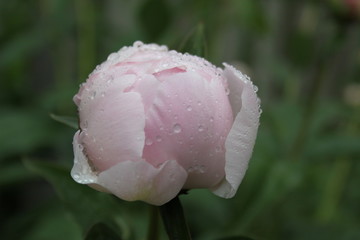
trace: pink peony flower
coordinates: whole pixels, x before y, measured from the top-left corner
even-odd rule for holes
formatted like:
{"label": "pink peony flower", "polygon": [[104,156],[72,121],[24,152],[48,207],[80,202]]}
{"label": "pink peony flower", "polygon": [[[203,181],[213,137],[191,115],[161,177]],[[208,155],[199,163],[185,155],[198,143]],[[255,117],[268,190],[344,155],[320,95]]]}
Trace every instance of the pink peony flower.
{"label": "pink peony flower", "polygon": [[255,87],[248,77],[226,63],[224,70],[215,67],[207,61],[199,57],[168,50],[165,46],[135,42],[132,47],[123,47],[120,51],[111,54],[106,61],[96,68],[74,97],[74,101],[78,107],[80,122],[80,130],[76,132],[73,143],[75,158],[71,175],[76,182],[88,185],[98,190],[111,193],[122,199],[130,201],[140,200],[156,205],[162,205],[176,196],[181,189],[208,188],[219,196],[227,198],[233,197],[246,171],[256,138],[259,123],[260,109]]}

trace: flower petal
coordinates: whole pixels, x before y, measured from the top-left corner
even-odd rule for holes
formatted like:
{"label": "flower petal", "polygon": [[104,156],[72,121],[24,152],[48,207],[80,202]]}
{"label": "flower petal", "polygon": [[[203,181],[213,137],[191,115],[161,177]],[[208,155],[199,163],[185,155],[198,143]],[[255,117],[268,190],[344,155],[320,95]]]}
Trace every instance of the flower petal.
{"label": "flower petal", "polygon": [[128,201],[133,201],[140,200],[155,205],[162,205],[174,198],[181,190],[187,178],[187,172],[174,160],[168,160],[158,168],[157,168],[139,158],[139,161],[128,161],[122,162],[99,174],[97,184],[106,189],[118,197]]}
{"label": "flower petal", "polygon": [[98,180],[96,175],[91,168],[87,158],[83,152],[83,147],[81,143],[79,141],[80,130],[75,133],[73,140],[74,158],[74,164],[71,173],[72,178],[77,182],[83,184],[89,184],[94,183]]}
{"label": "flower petal", "polygon": [[225,154],[224,143],[233,122],[233,118],[230,104],[221,80],[214,78],[211,82],[200,75],[190,71],[191,72],[179,72],[168,78],[164,75],[156,76],[161,83],[151,109],[147,113],[145,132],[146,137],[143,158],[154,166],[160,164],[169,159],[176,159],[182,167],[188,171],[188,179],[185,185],[185,188],[211,187],[217,185],[224,176]]}
{"label": "flower petal", "polygon": [[99,171],[103,171],[113,166],[122,161],[137,159],[142,155],[144,144],[145,135],[144,131],[145,123],[145,114],[142,99],[139,93],[133,92],[121,93],[115,89],[107,92],[107,96],[103,98],[99,97],[92,105],[92,111],[87,114],[80,112],[80,118],[82,123],[86,123],[80,136],[80,140],[84,147],[85,152],[94,166]]}
{"label": "flower petal", "polygon": [[233,112],[236,117],[233,125],[227,137],[225,144],[226,152],[225,156],[226,160],[225,167],[225,179],[216,187],[211,190],[217,195],[226,198],[230,198],[234,196],[244,176],[247,169],[249,160],[252,154],[253,148],[255,141],[259,124],[260,111],[259,100],[256,94],[256,88],[249,79],[230,65],[225,64],[224,76],[228,81],[230,92],[229,98],[232,106]]}

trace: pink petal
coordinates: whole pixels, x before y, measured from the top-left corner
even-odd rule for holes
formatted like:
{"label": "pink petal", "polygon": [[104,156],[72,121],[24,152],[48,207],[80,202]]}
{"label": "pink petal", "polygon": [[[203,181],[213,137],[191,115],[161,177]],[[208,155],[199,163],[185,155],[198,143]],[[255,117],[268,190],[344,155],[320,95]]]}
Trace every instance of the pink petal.
{"label": "pink petal", "polygon": [[80,130],[75,133],[73,140],[74,158],[74,164],[71,173],[72,178],[77,182],[83,184],[87,184],[96,183],[97,179],[96,175],[91,168],[90,164],[89,164],[88,160],[83,151],[83,145],[79,142],[79,138]]}
{"label": "pink petal", "polygon": [[80,113],[82,131],[80,135],[80,142],[84,145],[84,150],[89,159],[97,171],[103,171],[122,161],[137,159],[141,157],[144,145],[145,133],[144,134],[145,120],[144,108],[141,97],[139,93],[131,92],[122,93],[123,85],[121,81],[127,79],[120,79],[113,83],[112,89],[107,89],[105,97],[101,96],[95,96],[95,98],[90,100],[86,104],[82,104],[83,109]]}
{"label": "pink petal", "polygon": [[188,171],[189,176],[184,188],[211,187],[217,184],[224,176],[225,154],[224,145],[226,136],[230,130],[233,118],[230,104],[221,80],[214,78],[212,82],[193,72],[179,72],[172,75],[171,78],[166,78],[166,74],[160,74],[157,78],[161,83],[152,107],[147,113],[145,130],[146,136],[143,158],[154,166],[162,163],[168,159],[176,159],[181,166]]}
{"label": "pink petal", "polygon": [[169,160],[165,162],[158,168],[153,167],[152,165],[141,159],[137,161],[128,161],[122,162],[101,173],[100,173],[97,184],[106,189],[110,192],[123,200],[132,201],[140,200],[155,205],[162,205],[169,201],[179,193],[183,186],[187,177],[186,171],[174,160]]}
{"label": "pink petal", "polygon": [[124,161],[97,175],[92,169],[87,158],[83,152],[83,148],[79,141],[79,131],[75,134],[73,143],[75,156],[74,165],[71,172],[72,178],[77,182],[83,184],[87,184],[91,187],[99,191],[111,193],[122,199],[129,201],[141,200],[154,205],[161,205],[167,202],[176,196],[182,188],[187,178],[187,172],[173,160],[169,160],[165,162],[160,166],[156,168],[142,159],[137,159],[133,161]]}
{"label": "pink petal", "polygon": [[233,114],[237,114],[233,125],[226,140],[225,145],[226,150],[225,179],[216,187],[211,190],[217,195],[226,198],[230,198],[234,196],[244,176],[247,169],[249,160],[251,156],[255,142],[259,123],[260,111],[259,100],[256,94],[256,89],[250,80],[230,65],[225,64],[224,76],[228,81],[230,88],[230,95],[229,97],[233,111],[239,111]]}

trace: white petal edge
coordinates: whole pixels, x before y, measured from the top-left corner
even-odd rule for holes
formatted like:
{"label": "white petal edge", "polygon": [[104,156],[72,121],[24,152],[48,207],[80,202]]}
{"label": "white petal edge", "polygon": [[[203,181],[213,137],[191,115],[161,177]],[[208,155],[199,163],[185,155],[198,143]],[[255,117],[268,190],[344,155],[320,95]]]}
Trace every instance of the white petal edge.
{"label": "white petal edge", "polygon": [[127,201],[133,201],[140,200],[150,204],[159,206],[164,204],[174,198],[181,190],[187,178],[187,172],[174,160],[169,160],[163,163],[160,167],[156,168],[144,160],[137,161],[126,161],[118,164],[103,172],[99,175],[98,182],[99,185],[118,197]]}
{"label": "white petal edge", "polygon": [[157,168],[148,163],[144,159],[139,159],[132,161],[124,161],[98,174],[92,170],[88,160],[83,152],[83,148],[78,141],[80,131],[76,131],[74,138],[73,143],[75,157],[74,161],[74,165],[71,171],[71,175],[74,180],[81,184],[87,184],[91,187],[99,191],[111,193],[124,200],[131,201],[140,200],[158,206],[162,205],[174,198],[181,190],[187,178],[187,172],[174,160],[169,160],[165,162]]}
{"label": "white petal edge", "polygon": [[234,116],[236,116],[232,127],[227,137],[225,144],[226,153],[225,154],[225,177],[219,185],[211,189],[214,194],[224,198],[230,198],[234,196],[243,178],[248,167],[248,163],[251,157],[257,134],[259,124],[260,110],[260,101],[258,98],[256,93],[257,89],[253,84],[248,77],[244,75],[233,67],[225,63],[224,64],[225,68],[223,74],[223,76],[227,79],[230,91],[229,99],[232,107]]}

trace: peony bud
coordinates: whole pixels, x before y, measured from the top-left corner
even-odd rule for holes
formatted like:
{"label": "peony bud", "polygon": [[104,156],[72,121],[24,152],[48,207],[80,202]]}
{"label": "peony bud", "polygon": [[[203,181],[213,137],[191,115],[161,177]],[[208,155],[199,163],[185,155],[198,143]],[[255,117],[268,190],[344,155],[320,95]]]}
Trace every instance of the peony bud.
{"label": "peony bud", "polygon": [[161,205],[172,199],[183,189],[208,188],[219,196],[227,198],[233,197],[246,171],[255,141],[259,123],[260,109],[255,87],[249,79],[230,65],[224,64],[224,70],[215,67],[207,61],[199,57],[168,50],[165,46],[135,42],[132,47],[123,47],[120,51],[111,54],[106,61],[96,68],[74,97],[74,101],[78,107],[80,122],[80,130],[76,132],[73,143],[75,158],[71,175],[77,183],[87,184],[98,190],[111,193],[122,199],[130,201],[140,200],[156,205]]}

